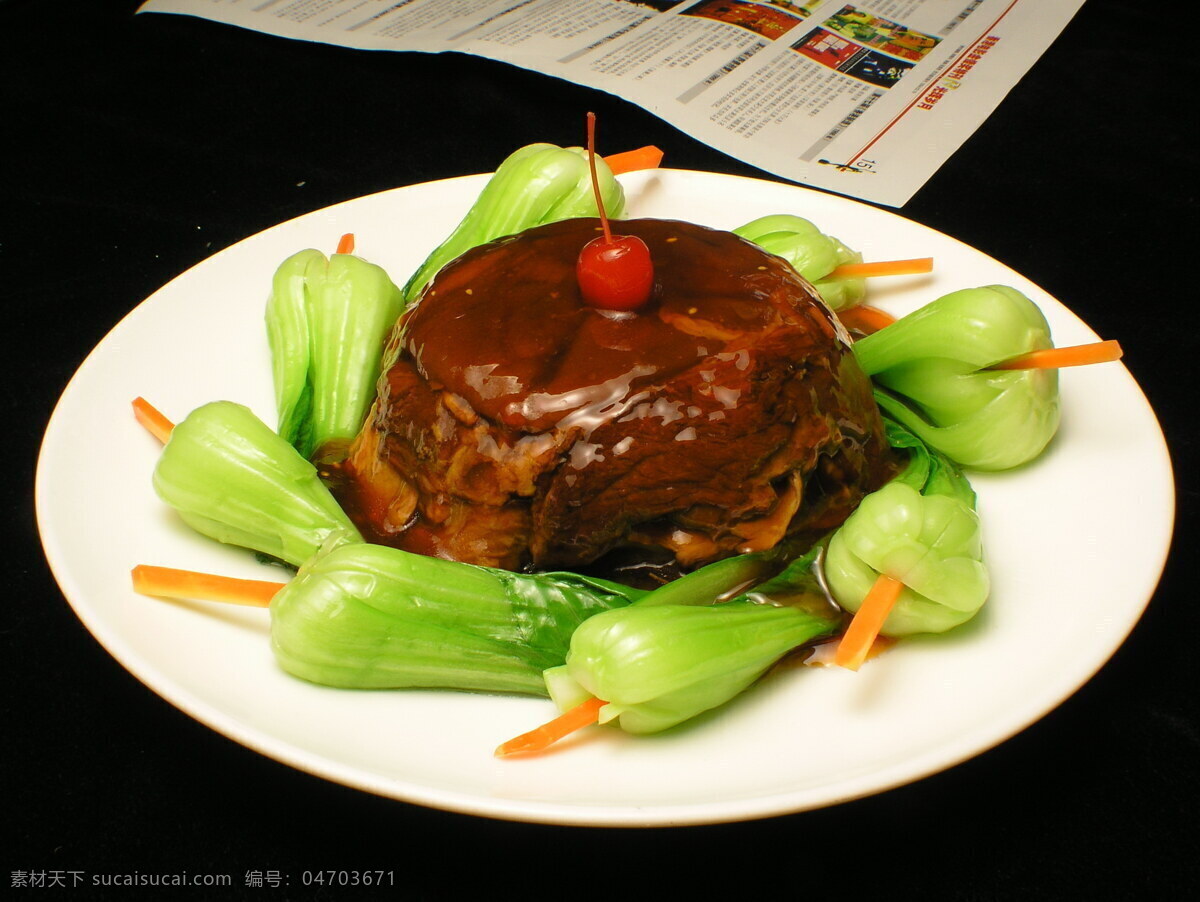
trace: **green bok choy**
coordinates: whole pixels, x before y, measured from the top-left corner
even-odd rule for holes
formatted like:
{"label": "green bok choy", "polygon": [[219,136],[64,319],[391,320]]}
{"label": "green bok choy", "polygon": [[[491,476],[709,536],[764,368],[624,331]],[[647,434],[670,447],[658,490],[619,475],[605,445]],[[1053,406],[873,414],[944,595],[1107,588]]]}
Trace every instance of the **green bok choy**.
{"label": "green bok choy", "polygon": [[965,467],[986,470],[1013,468],[1038,456],[1056,433],[1060,418],[1057,371],[1053,369],[1000,370],[988,368],[1022,354],[1052,346],[1049,326],[1039,307],[1014,288],[998,285],[956,291],[935,300],[854,344],[854,356],[879,389],[875,397],[883,410],[933,448]]}
{"label": "green bok choy", "polygon": [[[536,226],[567,219],[598,216],[586,150],[578,147],[562,148],[552,144],[536,143],[517,149],[501,163],[461,222],[441,245],[435,249],[404,286],[404,300],[411,302],[444,265],[474,247]],[[621,219],[625,214],[624,191],[602,158],[597,156],[595,161],[600,190],[606,212],[610,219]]]}
{"label": "green bok choy", "polygon": [[153,472],[153,486],[160,498],[177,511],[182,520],[198,532],[219,541],[251,549],[297,567],[333,539],[361,541],[357,531],[318,476],[316,468],[244,405],[218,400],[199,407],[173,428]]}
{"label": "green bok choy", "polygon": [[759,218],[733,230],[734,233],[787,260],[799,274],[812,283],[828,306],[834,310],[841,310],[859,303],[866,297],[866,283],[863,278],[845,277],[828,277],[835,268],[844,264],[862,262],[862,255],[846,246],[837,238],[824,234],[810,221],[791,214],[777,214]]}
{"label": "green bok choy", "polygon": [[[547,687],[559,710],[568,710],[592,698],[604,700],[598,714],[600,723],[611,722],[630,733],[649,733],[664,730],[721,705],[747,689],[784,655],[814,640],[834,634],[844,615],[828,600],[813,570],[822,545],[790,563],[782,572],[723,602],[705,591],[683,592],[689,577],[656,590],[630,606],[599,614],[581,625],[573,635],[565,663],[544,673]],[[728,563],[710,565],[717,568],[730,572]],[[693,579],[690,584],[697,589],[704,579]]]}
{"label": "green bok choy", "polygon": [[975,508],[976,496],[965,476],[945,457],[928,449],[921,440],[895,422],[885,421],[890,445],[909,452],[910,462],[897,477],[877,491],[866,496],[858,508],[832,536],[824,563],[825,579],[834,598],[845,610],[856,613],[881,573],[904,584],[879,633],[891,637],[948,631],[974,617],[988,597],[990,580],[983,558],[981,524]]}
{"label": "green bok choy", "polygon": [[546,695],[542,671],[563,663],[572,634],[593,615],[623,607],[643,596],[646,592],[600,579],[568,573],[523,574],[453,562],[372,544],[341,544],[310,559],[270,603],[272,647],[280,666],[292,675],[324,685],[342,688],[435,688]]}
{"label": "green bok choy", "polygon": [[290,256],[276,270],[266,311],[267,334],[271,353],[280,435],[308,459],[339,460],[362,426],[375,394],[385,342],[404,305],[400,292],[382,268],[349,253],[336,253],[328,258],[311,248]]}

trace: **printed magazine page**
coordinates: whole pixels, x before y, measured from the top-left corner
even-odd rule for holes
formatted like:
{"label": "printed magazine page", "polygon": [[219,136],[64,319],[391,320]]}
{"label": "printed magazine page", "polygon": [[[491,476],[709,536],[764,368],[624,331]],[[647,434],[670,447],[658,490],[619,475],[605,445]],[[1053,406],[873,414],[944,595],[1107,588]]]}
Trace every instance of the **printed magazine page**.
{"label": "printed magazine page", "polygon": [[227,0],[149,0],[138,11],[194,15],[279,36],[369,50],[468,53],[548,74],[623,97],[723,152],[791,181],[890,206],[902,207],[998,105],[1082,6],[1081,0],[744,0]]}

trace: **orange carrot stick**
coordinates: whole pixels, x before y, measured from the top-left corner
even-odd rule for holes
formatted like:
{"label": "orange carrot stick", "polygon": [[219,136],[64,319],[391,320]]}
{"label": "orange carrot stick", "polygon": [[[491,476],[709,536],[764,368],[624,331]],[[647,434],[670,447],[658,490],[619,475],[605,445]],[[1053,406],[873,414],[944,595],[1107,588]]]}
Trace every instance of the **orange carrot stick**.
{"label": "orange carrot stick", "polygon": [[882,573],[868,592],[840,642],[834,659],[836,664],[847,669],[857,670],[865,660],[887,617],[904,587],[902,582]]}
{"label": "orange carrot stick", "polygon": [[865,334],[870,334],[878,331],[895,322],[896,318],[884,311],[868,305],[859,304],[836,312],[838,318],[847,329]]}
{"label": "orange carrot stick", "polygon": [[614,176],[629,172],[641,170],[658,168],[664,156],[663,151],[652,145],[602,157]]}
{"label": "orange carrot stick", "polygon": [[933,257],[889,261],[850,263],[840,265],[834,268],[825,278],[855,278],[920,274],[931,272],[933,268]]}
{"label": "orange carrot stick", "polygon": [[988,369],[1001,370],[1058,368],[1116,361],[1123,356],[1123,350],[1117,340],[1107,340],[1083,345],[1036,350],[993,365]]}
{"label": "orange carrot stick", "polygon": [[253,606],[266,607],[274,596],[286,583],[235,578],[192,571],[138,564],[132,571],[133,589],[141,594],[160,597],[215,601]]}
{"label": "orange carrot stick", "polygon": [[496,757],[505,757],[516,754],[526,754],[539,752],[544,750],[555,742],[576,731],[597,722],[600,708],[607,703],[603,699],[591,698],[531,731],[520,735],[500,745],[495,751]]}
{"label": "orange carrot stick", "polygon": [[139,423],[158,439],[165,444],[169,438],[174,427],[173,423],[159,411],[143,398],[139,396],[132,403],[135,417]]}
{"label": "orange carrot stick", "polygon": [[355,237],[353,233],[347,233],[342,236],[337,246],[336,251],[337,254],[350,254],[354,253],[355,245]]}

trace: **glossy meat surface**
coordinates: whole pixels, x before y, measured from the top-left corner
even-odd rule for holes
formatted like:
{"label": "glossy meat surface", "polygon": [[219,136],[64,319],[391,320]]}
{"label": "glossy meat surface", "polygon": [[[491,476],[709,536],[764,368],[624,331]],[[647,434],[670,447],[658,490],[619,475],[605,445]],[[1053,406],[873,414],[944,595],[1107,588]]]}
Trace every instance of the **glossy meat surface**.
{"label": "glossy meat surface", "polygon": [[639,235],[652,250],[656,285],[652,302],[632,314],[599,311],[580,303],[574,269],[580,247],[599,232],[597,220],[572,220],[538,228],[473,250],[444,268],[396,327],[373,412],[352,450],[343,497],[353,516],[379,540],[424,553],[513,569],[581,567],[618,551],[690,567],[727,555],[771,546],[790,533],[817,533],[841,523],[864,493],[880,485],[889,465],[870,388],[833,316],[789,265],[732,234],[674,221],[636,220],[617,223],[618,233]]}

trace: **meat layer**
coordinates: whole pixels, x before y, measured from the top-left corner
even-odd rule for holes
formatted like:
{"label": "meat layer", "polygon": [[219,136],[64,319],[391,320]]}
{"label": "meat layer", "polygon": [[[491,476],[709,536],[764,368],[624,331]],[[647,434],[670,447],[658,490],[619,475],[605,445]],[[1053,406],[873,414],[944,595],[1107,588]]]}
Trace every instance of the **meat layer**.
{"label": "meat layer", "polygon": [[600,232],[598,220],[572,220],[541,227],[477,248],[445,267],[396,326],[374,408],[347,461],[344,500],[359,524],[380,541],[428,554],[512,569],[581,568],[615,552],[647,559],[672,559],[685,569],[731,554],[773,546],[788,534],[821,532],[836,525],[887,475],[886,445],[868,381],[853,359],[845,333],[811,287],[786,262],[729,233],[671,220],[621,221],[618,230],[645,240],[655,265],[655,296],[633,314],[598,311],[581,303],[574,274],[580,248]]}

